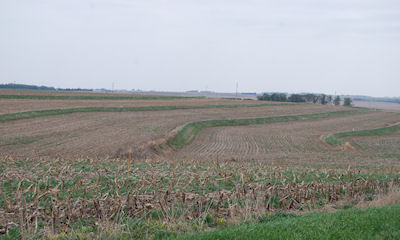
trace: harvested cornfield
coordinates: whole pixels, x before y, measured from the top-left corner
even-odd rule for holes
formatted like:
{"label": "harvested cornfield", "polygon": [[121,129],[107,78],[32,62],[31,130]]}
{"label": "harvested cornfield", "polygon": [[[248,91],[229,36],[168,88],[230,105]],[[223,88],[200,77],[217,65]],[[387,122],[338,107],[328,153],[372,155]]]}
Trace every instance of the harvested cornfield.
{"label": "harvested cornfield", "polygon": [[381,109],[386,111],[399,112],[400,112],[400,105],[399,103],[385,102],[366,101],[354,101],[354,106],[359,107],[370,108]]}
{"label": "harvested cornfield", "polygon": [[246,221],[251,222],[263,217],[287,212],[299,214],[314,211],[334,211],[358,205],[367,205],[373,201],[400,189],[400,133],[395,131],[373,136],[341,136],[340,140],[347,143],[335,146],[325,142],[325,137],[344,132],[383,128],[400,122],[400,114],[365,109],[304,104],[284,104],[268,102],[246,101],[182,98],[156,98],[130,99],[130,95],[95,94],[81,93],[74,94],[50,93],[51,97],[42,97],[43,93],[31,93],[34,97],[26,97],[27,93],[21,91],[22,97],[0,97],[0,234],[7,238],[38,239],[81,239],[160,238],[170,235],[210,229]]}
{"label": "harvested cornfield", "polygon": [[[120,237],[149,237],[157,231],[167,231],[182,232],[222,225],[244,219],[250,220],[254,217],[273,211],[308,211],[330,205],[340,209],[345,204],[369,200],[398,188],[400,184],[400,169],[393,168],[376,171],[363,171],[356,169],[319,169],[303,167],[285,168],[250,162],[235,163],[216,160],[211,164],[194,164],[190,162],[165,161],[161,162],[135,162],[130,160],[94,159],[34,159],[17,160],[10,158],[1,158],[1,211],[0,224],[4,233],[17,227],[22,236],[38,237],[49,236],[59,236],[60,232],[84,231],[82,237],[87,229],[98,234],[118,229]],[[80,228],[76,225],[81,222]]]}
{"label": "harvested cornfield", "polygon": [[71,157],[88,156],[93,157],[114,156],[122,151],[130,150],[135,151],[150,142],[167,138],[174,129],[188,122],[211,119],[226,119],[248,117],[258,117],[336,111],[343,108],[325,107],[314,105],[271,105],[273,106],[249,107],[225,108],[185,109],[176,110],[154,111],[114,112],[95,112],[66,114],[5,122],[0,124],[0,153],[4,155],[14,155],[22,157],[37,156],[56,156]]}
{"label": "harvested cornfield", "polygon": [[[125,99],[121,100],[117,99],[104,99],[106,100],[96,99],[91,100],[61,99],[4,99],[0,99],[0,114],[5,114],[29,111],[63,109],[76,108],[99,107],[109,108],[113,107],[118,108],[141,107],[156,106],[181,106],[226,105],[253,104],[259,104],[261,103],[249,100],[240,100],[236,101],[219,99],[167,99],[155,99],[151,100],[143,99]],[[269,104],[277,104],[272,102]]]}
{"label": "harvested cornfield", "polygon": [[[379,136],[378,139],[373,137],[360,139],[348,139],[354,148],[348,149],[344,147],[334,147],[324,141],[323,136],[336,132],[357,130],[381,127],[400,121],[400,115],[395,113],[371,112],[365,114],[338,116],[308,121],[299,121],[247,126],[209,128],[202,131],[193,141],[178,152],[178,157],[192,159],[214,159],[218,157],[225,160],[242,161],[264,160],[269,163],[279,162],[281,164],[296,164],[345,165],[364,165],[368,166],[397,165],[400,157],[400,132],[394,133],[389,136]],[[369,140],[369,144],[360,142]]]}

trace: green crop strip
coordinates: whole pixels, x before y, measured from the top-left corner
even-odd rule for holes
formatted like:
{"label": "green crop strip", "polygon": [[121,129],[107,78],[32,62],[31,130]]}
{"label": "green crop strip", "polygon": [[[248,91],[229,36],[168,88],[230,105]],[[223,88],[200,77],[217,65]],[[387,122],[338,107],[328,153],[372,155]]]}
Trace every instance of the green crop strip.
{"label": "green crop strip", "polygon": [[173,96],[168,96],[162,95],[158,96],[154,95],[145,95],[123,96],[100,96],[78,95],[25,95],[0,95],[0,99],[25,99],[48,100],[163,100],[186,99],[200,99],[206,97],[193,97]]}
{"label": "green crop strip", "polygon": [[180,106],[152,106],[130,107],[93,107],[77,108],[57,109],[41,110],[21,112],[17,113],[4,114],[0,115],[0,123],[3,122],[43,117],[65,114],[77,113],[100,112],[119,112],[142,111],[162,111],[171,110],[194,109],[201,109],[224,108],[229,108],[252,107],[275,106],[290,105],[294,104],[238,104],[236,105],[202,105]]}
{"label": "green crop strip", "polygon": [[184,126],[178,133],[169,143],[170,146],[174,146],[180,148],[190,142],[200,131],[204,129],[213,127],[232,126],[244,126],[249,125],[270,123],[279,122],[295,121],[300,120],[312,120],[327,117],[331,117],[351,114],[355,114],[368,112],[368,110],[360,109],[358,110],[349,110],[330,112],[308,114],[298,115],[280,116],[261,118],[238,119],[224,120],[209,120],[189,123]]}
{"label": "green crop strip", "polygon": [[192,240],[199,239],[261,239],[356,239],[400,239],[400,223],[399,219],[400,209],[400,203],[395,205],[376,208],[369,208],[365,210],[355,209],[351,209],[330,213],[313,213],[301,215],[287,214],[272,214],[263,219],[258,223],[254,224],[245,224],[237,226],[229,227],[207,232],[202,232],[184,235],[176,238],[171,237],[168,239],[188,239]]}
{"label": "green crop strip", "polygon": [[400,124],[398,124],[393,126],[380,128],[372,129],[368,130],[352,131],[337,133],[332,134],[325,137],[324,138],[325,141],[334,146],[339,146],[345,143],[339,139],[341,138],[351,136],[374,136],[390,134],[400,130]]}

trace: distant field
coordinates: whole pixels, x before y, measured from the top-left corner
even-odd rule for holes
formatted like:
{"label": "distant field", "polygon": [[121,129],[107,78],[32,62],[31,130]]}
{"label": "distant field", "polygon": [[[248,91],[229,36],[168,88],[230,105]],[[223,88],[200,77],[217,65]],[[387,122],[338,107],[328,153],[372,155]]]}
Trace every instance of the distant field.
{"label": "distant field", "polygon": [[385,110],[390,111],[400,112],[400,104],[398,103],[381,102],[365,101],[354,101],[354,106],[358,107],[373,108]]}
{"label": "distant field", "polygon": [[[43,96],[57,96],[66,97],[64,96],[70,97],[77,96],[84,97],[88,96],[93,97],[105,97],[114,98],[118,99],[120,97],[131,97],[140,96],[145,98],[158,97],[165,97],[161,95],[146,95],[142,94],[122,93],[115,93],[95,92],[91,92],[93,91],[87,92],[83,91],[79,92],[57,91],[41,91],[19,90],[8,90],[0,89],[0,95],[6,95],[15,96],[23,98],[26,96],[30,96],[34,97],[39,98]],[[182,98],[184,97],[178,96],[164,96],[167,97],[171,97]],[[5,97],[3,98],[7,98],[9,97]]]}
{"label": "distant field", "polygon": [[178,152],[178,157],[192,159],[214,159],[218,157],[225,160],[242,161],[258,160],[272,162],[276,164],[293,164],[343,165],[354,164],[374,166],[398,164],[400,157],[400,132],[387,136],[380,136],[381,141],[374,141],[375,137],[362,137],[369,140],[375,146],[365,147],[357,143],[362,140],[358,138],[351,140],[358,149],[344,151],[333,147],[322,140],[322,136],[341,131],[357,130],[382,127],[388,124],[397,122],[400,118],[399,114],[375,112],[365,114],[353,115],[347,115],[308,121],[286,122],[261,125],[212,128],[203,130],[191,143]]}
{"label": "distant field", "polygon": [[186,109],[202,109],[225,108],[248,108],[253,107],[276,106],[281,106],[286,104],[273,103],[271,104],[238,104],[216,105],[191,105],[153,106],[148,106],[126,107],[92,107],[74,108],[54,109],[40,110],[20,112],[4,114],[0,114],[0,122],[17,121],[17,120],[37,118],[41,118],[50,116],[91,112],[89,113],[102,112],[128,112],[151,111],[166,111]]}
{"label": "distant field", "polygon": [[[117,100],[78,100],[64,99],[50,100],[28,99],[0,99],[0,114],[13,113],[28,111],[46,110],[53,109],[77,108],[98,107],[133,107],[156,106],[177,106],[200,105],[227,105],[250,104],[265,104],[265,102],[261,103],[256,101],[246,100],[240,100],[236,101],[219,99],[185,99],[162,99],[164,100],[156,99],[149,100],[141,99]],[[278,104],[275,102],[269,102],[269,104]]]}
{"label": "distant field", "polygon": [[91,94],[93,95],[0,95],[0,98],[5,99],[27,99],[50,100],[167,100],[174,99],[191,98],[195,97],[187,97],[169,96],[165,96],[137,95],[126,96],[126,95],[121,96],[113,95],[97,95]]}
{"label": "distant field", "polygon": [[[400,122],[400,113],[371,109],[311,104],[286,104],[248,100],[239,100],[142,96],[138,99],[129,94],[77,93],[18,91],[0,91],[0,135],[0,239],[161,239],[178,237],[195,239],[258,238],[270,237],[295,238],[357,238],[371,237],[394,238],[398,236],[397,221],[398,204],[390,207],[360,211],[355,207],[399,202],[400,178],[400,131],[394,126]],[[341,144],[331,144],[326,141],[327,136],[335,139]],[[308,212],[339,211],[332,214]],[[4,97],[5,94],[22,96]]]}
{"label": "distant field", "polygon": [[346,115],[359,114],[365,113],[368,111],[358,110],[346,110],[342,111],[338,111],[318,113],[304,114],[295,115],[279,116],[270,117],[254,118],[245,118],[222,120],[211,120],[194,122],[187,124],[179,131],[177,136],[168,143],[179,148],[183,147],[189,143],[199,132],[205,129],[218,127],[235,126],[246,126],[253,125],[270,124],[280,122],[284,122],[301,121],[328,118]]}
{"label": "distant field", "polygon": [[328,108],[315,105],[286,105],[282,106],[274,106],[235,108],[185,109],[170,111],[132,112],[121,112],[77,113],[65,115],[60,115],[0,123],[0,146],[1,154],[15,154],[21,156],[39,155],[44,156],[53,156],[59,154],[63,156],[103,156],[108,155],[113,156],[122,149],[136,149],[153,140],[166,137],[170,131],[188,122],[211,119],[223,119],[247,117],[260,117],[319,112],[336,111],[341,108]]}

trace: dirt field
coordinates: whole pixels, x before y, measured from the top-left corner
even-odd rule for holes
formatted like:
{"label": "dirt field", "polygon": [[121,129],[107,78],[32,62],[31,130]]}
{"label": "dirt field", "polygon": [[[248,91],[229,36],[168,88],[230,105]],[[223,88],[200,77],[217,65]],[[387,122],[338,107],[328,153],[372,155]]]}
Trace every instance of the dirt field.
{"label": "dirt field", "polygon": [[[136,239],[207,230],[242,222],[258,222],[261,217],[273,217],[275,213],[302,213],[312,211],[334,211],[369,202],[399,190],[400,182],[400,131],[395,131],[385,135],[341,138],[346,144],[335,147],[324,140],[323,136],[335,133],[385,127],[400,122],[400,113],[308,104],[231,108],[210,108],[124,112],[84,112],[5,121],[0,123],[0,215],[0,236],[7,235],[8,239]],[[262,102],[212,99],[115,100],[105,99],[4,99],[0,100],[0,114],[36,110],[87,107],[111,107],[255,104]],[[169,145],[169,139],[175,139],[185,129],[194,129],[182,149],[177,145]],[[254,118],[270,119],[269,121],[253,122]],[[88,93],[71,93],[77,95],[86,97]],[[243,126],[249,122],[259,124]],[[28,94],[44,94],[41,92],[32,92]]]}
{"label": "dirt field", "polygon": [[[78,157],[83,156],[93,157],[116,156],[120,153],[128,151],[138,151],[153,141],[167,138],[172,130],[187,123],[203,120],[249,118],[305,114],[330,111],[336,111],[347,108],[307,104],[291,106],[266,106],[253,108],[245,107],[230,109],[223,108],[215,109],[195,109],[156,111],[92,113],[79,113],[13,121],[0,124],[0,155],[13,155],[21,157],[44,156]],[[370,144],[365,149],[357,141],[362,139],[350,140],[358,148],[348,153],[335,149],[321,140],[321,136],[336,132],[379,127],[394,121],[400,121],[399,114],[378,112],[353,116],[344,116],[312,121],[300,121],[252,126],[211,128],[204,130],[188,145],[176,152],[178,159],[212,160],[218,157],[224,160],[259,160],[295,164],[347,164],[351,161],[366,165],[375,161],[390,164],[398,158],[396,134],[389,140],[380,142],[378,150]],[[116,107],[206,105],[259,104],[260,102],[251,100],[195,99],[145,100],[122,100],[98,99],[84,100],[62,99],[0,99],[0,114],[37,110],[88,107]],[[3,94],[75,96],[133,96],[130,94],[84,93],[45,92],[23,91],[0,91]],[[379,149],[390,149],[383,152]]]}
{"label": "dirt field", "polygon": [[94,92],[83,92],[85,91],[80,92],[76,92],[58,91],[40,91],[20,90],[10,90],[0,89],[0,95],[41,95],[62,96],[133,96],[133,94],[129,93],[114,93]]}
{"label": "dirt field", "polygon": [[399,165],[400,153],[400,133],[381,137],[360,137],[346,138],[357,148],[353,150],[343,150],[334,148],[320,138],[331,133],[382,127],[400,121],[400,114],[392,113],[374,112],[361,115],[336,117],[327,119],[321,119],[310,121],[289,122],[250,126],[209,128],[201,132],[193,142],[183,148],[177,155],[182,158],[206,160],[219,158],[223,160],[242,161],[248,161],[261,160],[271,164],[286,165],[290,164],[301,165],[313,164],[328,165],[382,165]]}
{"label": "dirt field", "polygon": [[260,102],[248,100],[240,100],[236,101],[219,99],[182,99],[160,100],[42,100],[20,99],[0,99],[0,114],[13,113],[27,111],[55,109],[90,107],[128,107],[151,106],[179,106],[202,105],[225,105],[248,104],[260,104]]}
{"label": "dirt field", "polygon": [[152,140],[165,137],[170,131],[179,126],[189,122],[211,119],[220,119],[260,117],[332,111],[336,111],[343,108],[329,107],[314,105],[301,105],[291,106],[271,106],[251,108],[246,107],[233,109],[196,109],[160,111],[94,113],[78,113],[41,118],[13,121],[0,124],[0,150],[3,155],[15,154],[22,157],[37,156],[103,156],[107,155],[113,156],[122,149],[136,148]]}
{"label": "dirt field", "polygon": [[389,111],[400,112],[400,104],[398,103],[383,102],[365,101],[354,101],[353,104],[357,107],[372,108],[385,110]]}

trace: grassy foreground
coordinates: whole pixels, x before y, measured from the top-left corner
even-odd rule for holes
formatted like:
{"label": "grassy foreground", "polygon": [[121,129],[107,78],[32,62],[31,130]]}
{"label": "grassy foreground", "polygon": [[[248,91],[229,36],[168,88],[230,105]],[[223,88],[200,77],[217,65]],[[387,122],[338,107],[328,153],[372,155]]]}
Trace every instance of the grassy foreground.
{"label": "grassy foreground", "polygon": [[351,209],[333,213],[313,213],[299,216],[297,215],[284,215],[281,217],[269,217],[261,218],[261,222],[256,224],[249,224],[227,228],[209,232],[198,233],[179,237],[175,239],[188,239],[192,240],[197,239],[400,239],[400,204],[376,208],[370,208],[365,210]]}
{"label": "grassy foreground", "polygon": [[318,113],[297,115],[280,116],[261,118],[236,119],[224,120],[210,120],[195,122],[190,123],[185,125],[179,132],[176,137],[172,139],[169,143],[169,145],[174,146],[180,148],[190,142],[200,131],[204,129],[213,127],[232,126],[243,126],[257,124],[261,124],[279,122],[293,121],[302,120],[310,120],[317,119],[325,117],[331,117],[345,115],[363,113],[367,112],[369,110],[361,109],[355,110],[347,110],[331,112]]}
{"label": "grassy foreground", "polygon": [[57,109],[41,110],[21,112],[16,113],[4,114],[0,115],[0,122],[4,122],[25,119],[44,117],[58,115],[75,113],[94,112],[118,112],[141,111],[160,111],[171,110],[194,109],[201,109],[224,108],[229,108],[252,107],[274,106],[289,105],[293,104],[235,104],[233,105],[200,105],[166,106],[150,106],[128,107],[91,107],[77,108]]}
{"label": "grassy foreground", "polygon": [[344,132],[332,134],[325,137],[324,136],[325,141],[334,146],[339,146],[345,143],[339,139],[341,138],[351,136],[374,136],[390,134],[400,130],[400,124],[392,126],[374,129],[367,130],[353,131]]}

